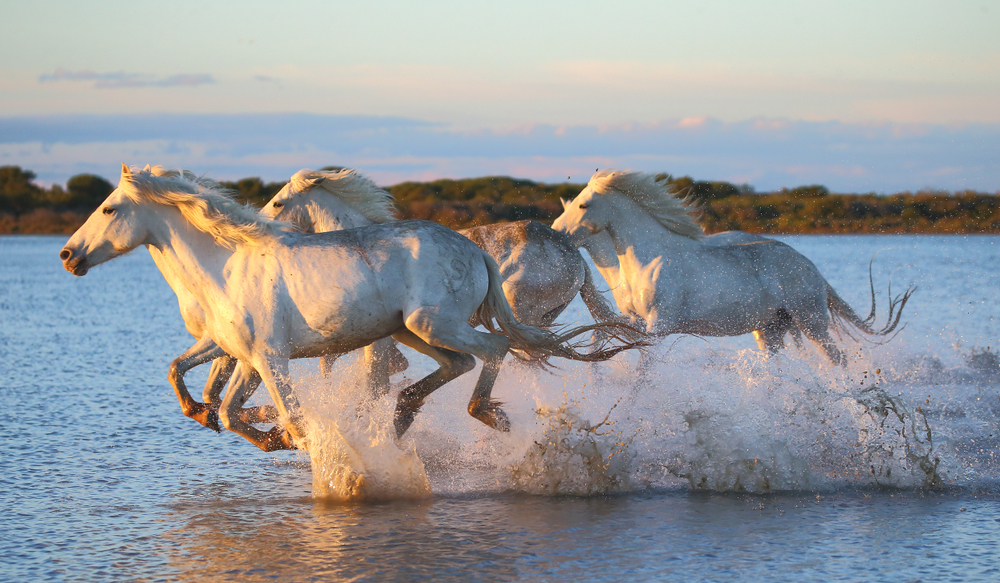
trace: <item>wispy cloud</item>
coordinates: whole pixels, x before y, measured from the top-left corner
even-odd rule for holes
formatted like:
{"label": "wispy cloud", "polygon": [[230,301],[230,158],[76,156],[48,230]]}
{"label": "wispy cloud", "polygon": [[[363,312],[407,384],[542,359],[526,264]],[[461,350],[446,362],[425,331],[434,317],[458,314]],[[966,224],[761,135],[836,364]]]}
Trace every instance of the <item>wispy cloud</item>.
{"label": "wispy cloud", "polygon": [[77,82],[93,82],[95,88],[126,88],[149,87],[191,87],[206,84],[214,84],[215,80],[211,75],[203,74],[178,74],[165,77],[157,77],[149,74],[118,72],[102,73],[87,70],[81,71],[69,71],[58,67],[54,73],[40,75],[38,79],[40,83],[64,81]]}

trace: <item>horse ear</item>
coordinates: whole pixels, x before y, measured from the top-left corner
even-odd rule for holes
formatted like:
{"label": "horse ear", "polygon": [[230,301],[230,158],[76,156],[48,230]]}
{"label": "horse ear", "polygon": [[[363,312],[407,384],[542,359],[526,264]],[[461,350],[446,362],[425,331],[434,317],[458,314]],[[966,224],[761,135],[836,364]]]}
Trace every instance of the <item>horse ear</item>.
{"label": "horse ear", "polygon": [[564,198],[560,197],[560,201],[564,210],[566,209],[570,202],[570,201]]}
{"label": "horse ear", "polygon": [[152,168],[150,164],[148,164],[143,168],[143,172],[149,173],[150,171],[151,173]]}
{"label": "horse ear", "polygon": [[122,165],[121,180],[130,181],[132,176],[131,172],[128,166],[123,162]]}

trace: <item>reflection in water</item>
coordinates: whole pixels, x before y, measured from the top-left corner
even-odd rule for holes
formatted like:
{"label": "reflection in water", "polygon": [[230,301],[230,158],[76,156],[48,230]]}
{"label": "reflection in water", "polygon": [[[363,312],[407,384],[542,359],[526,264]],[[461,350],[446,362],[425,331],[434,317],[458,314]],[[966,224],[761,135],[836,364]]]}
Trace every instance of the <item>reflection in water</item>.
{"label": "reflection in water", "polygon": [[214,500],[198,507],[176,506],[166,520],[182,526],[163,534],[155,550],[165,558],[167,579],[216,581],[313,580],[522,580],[543,577],[610,581],[652,579],[673,574],[689,580],[795,574],[796,580],[813,581],[891,573],[902,580],[956,569],[973,577],[991,569],[996,543],[975,536],[990,530],[997,517],[996,500],[968,501],[961,492],[919,493],[860,491],[824,496],[734,496],[669,493],[591,499],[508,496],[371,504],[324,504],[301,498],[262,502]]}

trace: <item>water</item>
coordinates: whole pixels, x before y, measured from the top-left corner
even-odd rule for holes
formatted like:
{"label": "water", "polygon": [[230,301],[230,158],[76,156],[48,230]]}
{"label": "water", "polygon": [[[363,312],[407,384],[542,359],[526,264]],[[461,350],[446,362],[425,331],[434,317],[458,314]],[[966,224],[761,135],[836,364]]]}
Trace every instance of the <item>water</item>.
{"label": "water", "polygon": [[[391,400],[360,407],[354,360],[339,362],[333,384],[318,377],[315,362],[296,362],[293,370],[317,440],[317,468],[303,451],[264,454],[231,433],[215,434],[183,416],[165,378],[168,362],[194,342],[184,330],[170,291],[142,249],[77,279],[62,270],[56,257],[65,237],[0,237],[0,419],[8,437],[0,462],[0,579],[21,581],[156,580],[595,580],[726,579],[817,580],[997,580],[1000,567],[1000,462],[997,458],[1000,370],[996,362],[1000,237],[783,237],[815,262],[837,291],[861,312],[867,313],[867,261],[876,251],[876,288],[883,303],[890,274],[896,291],[913,282],[921,287],[906,311],[907,328],[886,346],[849,344],[853,362],[845,369],[830,367],[811,345],[762,360],[751,338],[670,341],[658,351],[651,376],[636,383],[633,356],[602,366],[565,366],[553,375],[505,367],[495,390],[514,422],[512,435],[497,435],[464,413],[475,375],[465,376],[432,396],[399,449],[384,438]],[[337,471],[363,469],[386,501],[338,501]],[[409,352],[413,377],[432,365]],[[582,307],[574,304],[566,321],[583,320]],[[191,371],[189,386],[195,387],[208,371]]]}

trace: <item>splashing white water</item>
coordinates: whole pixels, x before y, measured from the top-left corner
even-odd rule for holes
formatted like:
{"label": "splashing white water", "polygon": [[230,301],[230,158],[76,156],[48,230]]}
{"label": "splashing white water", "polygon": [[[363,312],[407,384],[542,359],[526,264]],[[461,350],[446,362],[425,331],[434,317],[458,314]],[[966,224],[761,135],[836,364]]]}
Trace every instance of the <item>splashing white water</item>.
{"label": "splashing white water", "polygon": [[[340,366],[331,377],[340,379],[335,383],[325,379],[312,379],[313,391],[303,391],[308,396],[303,403],[306,437],[305,447],[311,459],[314,497],[332,500],[371,500],[428,497],[432,492],[423,465],[413,448],[402,449],[395,443],[392,419],[393,404],[388,398],[373,402],[361,391],[360,375],[350,374]],[[324,384],[328,385],[327,390],[315,390]]]}
{"label": "splashing white water", "polygon": [[[565,364],[556,376],[509,364],[502,369],[494,391],[513,421],[510,435],[494,431],[467,415],[466,406],[479,370],[451,382],[429,398],[400,446],[392,437],[393,397],[366,404],[358,382],[341,380],[331,389],[327,380],[312,379],[313,395],[303,401],[307,408],[315,495],[339,498],[388,498],[507,490],[544,495],[596,495],[649,488],[685,488],[759,493],[782,490],[827,490],[847,486],[931,487],[947,484],[955,461],[924,408],[910,405],[877,363],[894,364],[888,355],[857,349],[847,367],[832,366],[810,347],[790,349],[770,359],[755,349],[734,349],[687,338],[667,353],[660,353],[645,375],[637,377],[634,356],[599,365]],[[347,379],[359,369],[348,361],[334,370],[334,378]],[[414,377],[422,376],[420,369],[408,371]]]}
{"label": "splashing white water", "polygon": [[539,425],[545,426],[542,433],[534,440],[522,460],[513,464],[510,479],[514,489],[533,494],[596,495],[629,490],[634,488],[631,482],[630,458],[627,447],[630,441],[611,429],[610,412],[601,423],[593,424],[580,417],[579,409],[570,403],[554,409],[543,405],[536,410]]}

